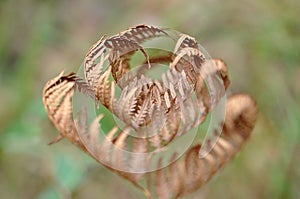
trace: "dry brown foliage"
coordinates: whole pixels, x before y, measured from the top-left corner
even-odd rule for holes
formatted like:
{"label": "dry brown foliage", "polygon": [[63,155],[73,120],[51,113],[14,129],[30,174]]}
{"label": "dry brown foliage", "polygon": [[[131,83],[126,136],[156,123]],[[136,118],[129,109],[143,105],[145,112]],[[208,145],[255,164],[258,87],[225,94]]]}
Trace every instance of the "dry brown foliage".
{"label": "dry brown foliage", "polygon": [[[66,75],[62,72],[45,85],[43,93],[43,102],[50,119],[61,133],[51,144],[65,138],[79,147],[97,161],[143,190],[147,198],[177,198],[196,190],[204,184],[228,162],[229,162],[247,141],[254,126],[256,118],[256,105],[253,99],[247,95],[241,94],[232,95],[227,99],[225,120],[221,125],[222,133],[209,153],[203,157],[198,156],[202,143],[194,143],[180,158],[177,152],[172,153],[168,160],[164,160],[162,156],[153,161],[152,152],[158,152],[166,149],[171,143],[202,123],[205,119],[208,113],[214,109],[218,102],[225,94],[230,82],[228,76],[227,67],[223,61],[218,59],[211,60],[215,67],[207,69],[205,65],[208,61],[204,54],[200,50],[195,39],[187,35],[181,34],[177,40],[173,53],[151,55],[143,48],[142,44],[154,38],[168,36],[168,31],[151,26],[142,25],[129,29],[109,38],[103,37],[89,49],[84,61],[84,71],[85,79],[78,77],[73,73]],[[77,118],[73,118],[73,112],[72,99],[74,92],[79,92],[101,104],[125,124],[123,129],[113,128],[101,139],[99,122],[104,115],[97,116],[91,124],[87,125],[85,111],[81,112]],[[154,80],[144,75],[144,72],[153,67],[158,67],[158,63],[167,63],[170,67],[168,71],[162,75],[161,80]],[[136,52],[140,52],[144,57],[143,65],[132,73],[131,58]],[[207,86],[207,81],[213,81],[217,82],[213,99]],[[118,86],[122,90],[121,95],[117,99],[115,91]],[[147,170],[152,166],[155,170]],[[194,94],[197,100],[192,100]],[[126,154],[123,150],[131,152]],[[214,77],[220,80],[215,81]],[[165,161],[170,163],[165,165]]]}

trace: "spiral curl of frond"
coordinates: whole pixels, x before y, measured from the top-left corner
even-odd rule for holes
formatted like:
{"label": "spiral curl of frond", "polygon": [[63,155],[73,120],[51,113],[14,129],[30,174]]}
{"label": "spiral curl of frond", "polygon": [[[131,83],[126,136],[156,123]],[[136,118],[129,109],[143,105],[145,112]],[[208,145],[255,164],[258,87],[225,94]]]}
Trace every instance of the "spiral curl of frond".
{"label": "spiral curl of frond", "polygon": [[[63,138],[67,139],[87,153],[97,161],[143,190],[147,198],[176,198],[196,190],[208,181],[219,170],[234,157],[248,139],[255,123],[256,117],[256,105],[253,99],[247,95],[242,94],[232,95],[227,99],[225,119],[220,125],[223,134],[213,143],[208,142],[212,149],[205,157],[200,157],[199,153],[202,143],[197,143],[187,149],[181,158],[177,151],[171,153],[167,160],[162,157],[154,158],[153,156],[166,149],[170,144],[201,124],[207,116],[219,103],[230,83],[226,64],[221,59],[210,59],[199,50],[199,45],[195,39],[182,33],[175,38],[169,30],[146,25],[141,25],[121,32],[117,35],[110,37],[104,36],[90,48],[84,60],[84,77],[77,76],[73,73],[66,75],[61,73],[46,84],[43,91],[43,100],[45,108],[51,121],[61,133],[52,143],[56,142]],[[82,109],[74,118],[72,100],[74,92],[78,92],[94,100],[95,104],[101,104],[124,124],[123,128],[116,126],[103,136],[100,132],[101,127],[100,122],[104,115],[99,115],[88,125],[86,110]],[[154,53],[148,49],[143,47],[143,44],[153,39],[163,37],[170,38],[176,42],[172,52]],[[162,63],[169,66],[168,70],[162,74],[159,80],[149,77],[145,73],[153,68],[159,67]],[[132,65],[132,60],[138,51],[144,57],[138,67]],[[116,89],[120,89],[120,94],[117,98]],[[146,177],[146,185],[141,182]],[[156,170],[147,170],[152,166]],[[164,162],[168,162],[167,166]]]}

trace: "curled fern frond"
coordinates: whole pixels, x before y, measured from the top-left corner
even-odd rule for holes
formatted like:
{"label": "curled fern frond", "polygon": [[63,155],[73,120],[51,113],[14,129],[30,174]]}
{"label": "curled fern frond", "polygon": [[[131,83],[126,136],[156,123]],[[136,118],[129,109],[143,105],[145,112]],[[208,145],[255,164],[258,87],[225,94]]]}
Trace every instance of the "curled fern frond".
{"label": "curled fern frond", "polygon": [[[43,103],[51,121],[60,132],[59,136],[51,143],[55,143],[63,138],[67,139],[110,170],[129,181],[144,192],[147,198],[157,197],[163,199],[181,197],[196,190],[204,184],[238,153],[249,137],[254,126],[257,113],[255,101],[247,95],[243,94],[233,95],[226,99],[226,90],[230,83],[226,64],[221,59],[211,59],[199,49],[199,45],[195,39],[185,34],[174,36],[174,32],[152,26],[140,25],[122,32],[117,35],[109,37],[104,36],[90,48],[84,60],[84,78],[72,73],[66,75],[62,72],[46,84],[43,91]],[[224,117],[213,130],[206,140],[193,142],[183,149],[192,131],[205,121],[207,115],[222,107],[223,102]],[[146,42],[150,42],[158,38],[167,38],[175,43],[171,50],[164,52],[160,49],[147,49],[142,45]],[[76,91],[85,97],[92,99],[96,106],[91,105],[96,109],[92,114],[98,113],[92,118],[88,107],[74,107],[72,101],[76,99]],[[101,104],[116,119],[115,125],[105,132],[102,123],[106,115],[96,108]],[[161,69],[163,64],[167,69],[157,78],[151,77],[151,70]],[[136,66],[131,62],[139,52],[142,56]],[[200,152],[204,147],[210,149],[203,157]]]}

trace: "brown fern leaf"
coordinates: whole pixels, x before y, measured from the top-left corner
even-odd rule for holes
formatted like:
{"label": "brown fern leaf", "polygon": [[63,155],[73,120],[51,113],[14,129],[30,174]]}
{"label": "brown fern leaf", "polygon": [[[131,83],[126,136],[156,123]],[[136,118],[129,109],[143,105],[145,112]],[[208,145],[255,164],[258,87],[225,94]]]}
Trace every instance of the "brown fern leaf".
{"label": "brown fern leaf", "polygon": [[[133,41],[139,44],[140,44],[150,39],[168,35],[165,31],[159,28],[151,26],[143,25],[141,25],[125,30],[118,35],[126,38],[130,41]],[[119,59],[115,61],[115,63],[111,65],[116,66],[112,68],[112,74],[114,78],[117,82],[120,87],[124,89],[124,84],[127,84],[132,77],[130,79],[130,73],[128,73],[130,67],[129,62],[133,53],[133,52],[137,50],[132,48],[133,49],[127,50],[127,53],[122,53],[122,55],[119,55]],[[138,48],[136,49],[140,49],[145,56],[146,60],[145,64],[149,65],[150,61],[148,56],[142,48]],[[126,73],[128,75],[127,76],[125,80],[121,83],[120,82],[116,80],[121,80],[122,78]]]}
{"label": "brown fern leaf", "polygon": [[76,77],[75,80],[75,90],[77,90],[85,95],[89,97],[95,101],[97,104],[97,99],[95,93],[95,92],[91,86],[89,86],[87,82],[81,78],[80,77]]}
{"label": "brown fern leaf", "polygon": [[199,47],[197,42],[194,38],[190,36],[185,34],[181,34],[180,38],[178,39],[175,47],[174,52],[177,52],[183,49],[188,48],[193,48],[198,49]]}
{"label": "brown fern leaf", "polygon": [[[71,142],[79,147],[86,152],[96,160],[100,162],[99,155],[97,158],[97,154],[105,155],[103,157],[110,157],[107,148],[99,148],[98,144],[97,139],[99,135],[99,126],[97,126],[98,122],[102,116],[100,116],[94,121],[89,129],[89,138],[87,137],[85,132],[87,127],[78,125],[77,126],[83,130],[80,137],[76,129],[72,116],[72,98],[74,91],[75,86],[75,82],[78,78],[72,73],[68,75],[63,75],[63,72],[56,77],[49,81],[45,86],[43,92],[43,102],[49,117],[52,122],[60,132],[60,136],[67,138]],[[125,178],[132,182],[136,186],[144,189],[137,184],[132,175],[112,169],[109,166],[108,168]],[[120,147],[124,144],[124,139],[126,134],[122,133],[123,136],[119,136],[117,140],[113,141]],[[120,158],[114,156],[113,164],[120,164]],[[86,88],[87,85],[80,83],[81,90]],[[84,113],[82,113],[81,119],[85,119]],[[87,142],[89,145],[88,149],[84,146]],[[112,134],[116,131],[113,128],[110,134]],[[84,143],[79,137],[83,138]],[[148,194],[146,190],[145,189],[145,193]]]}
{"label": "brown fern leaf", "polygon": [[[101,39],[90,48],[85,57],[84,64],[84,72],[87,83],[91,86],[93,86],[97,80],[97,76],[98,78],[103,72],[103,64],[105,60],[104,56],[103,58],[105,52],[108,51],[105,49],[104,42],[106,37],[105,35],[101,37]],[[99,58],[101,59],[100,64],[94,62]]]}
{"label": "brown fern leaf", "polygon": [[217,72],[222,79],[224,83],[223,83],[225,87],[225,91],[227,89],[230,83],[230,81],[228,75],[228,70],[226,65],[224,61],[220,59],[214,59],[212,60],[215,65],[216,65],[217,69],[216,74]]}
{"label": "brown fern leaf", "polygon": [[[176,198],[178,197],[194,191],[207,181],[228,162],[229,162],[240,149],[248,139],[253,128],[257,115],[256,105],[252,98],[246,95],[239,94],[230,97],[227,102],[226,117],[224,125],[223,134],[219,139],[208,155],[202,158],[199,155],[201,144],[196,145],[189,149],[187,153],[182,158],[176,162],[171,164],[169,168],[162,169],[156,172],[156,184],[161,185],[156,187],[156,191],[158,198],[164,199],[167,198]],[[158,162],[158,166],[162,163]]]}
{"label": "brown fern leaf", "polygon": [[106,70],[104,74],[102,74],[99,78],[98,85],[96,89],[96,96],[99,101],[106,107],[109,108],[111,106],[111,102],[112,98],[110,91],[110,84],[108,79],[110,74],[110,67]]}
{"label": "brown fern leaf", "polygon": [[147,40],[156,37],[163,36],[167,36],[168,34],[163,30],[159,28],[153,26],[143,25],[138,25],[138,26],[131,28],[128,29],[120,33],[122,35],[131,40],[133,40],[137,42],[138,43],[142,43]]}
{"label": "brown fern leaf", "polygon": [[173,61],[170,65],[170,67],[174,67],[178,72],[184,71],[187,75],[191,83],[195,84],[197,80],[198,75],[199,77],[200,68],[204,63],[206,60],[205,56],[202,53],[199,49],[187,47],[182,49],[176,54],[176,56]]}
{"label": "brown fern leaf", "polygon": [[[194,38],[184,34],[177,34],[169,30],[145,25],[141,25],[126,30],[114,36],[108,37],[104,36],[90,48],[84,60],[84,79],[77,77],[72,73],[68,75],[60,74],[47,83],[43,92],[43,102],[49,118],[61,133],[52,143],[65,137],[107,168],[130,182],[144,192],[147,198],[157,197],[161,199],[178,198],[196,190],[213,177],[225,164],[229,162],[247,141],[254,126],[257,112],[256,105],[253,99],[247,95],[240,94],[229,97],[226,103],[226,116],[224,121],[216,122],[220,125],[215,129],[214,134],[202,143],[195,144],[186,151],[181,151],[174,147],[174,143],[181,149],[186,144],[179,142],[192,135],[191,131],[199,126],[206,118],[220,104],[230,83],[226,64],[221,59],[210,59],[202,53],[197,42]],[[117,118],[116,125],[107,133],[101,129],[101,119],[106,115],[100,114],[92,121],[87,112],[88,108],[83,106],[73,119],[72,97],[77,91],[101,104]],[[154,40],[161,37],[170,38],[175,44],[169,52],[151,49],[145,50],[142,44],[148,40]],[[166,70],[156,79],[151,76],[151,69],[160,69],[161,65],[166,66]],[[137,66],[133,66],[131,60],[137,51],[144,55]],[[211,149],[203,155],[202,150]],[[219,135],[219,130],[223,130],[223,134]]]}
{"label": "brown fern leaf", "polygon": [[[60,132],[60,137],[64,137],[74,144],[78,146],[85,151],[85,147],[82,144],[76,132],[72,117],[72,99],[76,78],[73,72],[65,76],[62,71],[58,76],[49,81],[45,86],[43,90],[43,102],[49,117],[52,122],[55,126]],[[53,143],[61,139],[56,139]]]}

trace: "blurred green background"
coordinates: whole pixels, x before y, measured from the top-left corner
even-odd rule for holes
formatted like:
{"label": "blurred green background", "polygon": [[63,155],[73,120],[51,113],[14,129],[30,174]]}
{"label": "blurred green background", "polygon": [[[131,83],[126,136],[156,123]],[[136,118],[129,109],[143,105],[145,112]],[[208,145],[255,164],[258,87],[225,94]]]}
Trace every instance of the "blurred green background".
{"label": "blurred green background", "polygon": [[175,0],[151,1],[129,0],[91,1],[69,0],[56,1],[46,0],[0,0],[0,181],[0,199],[23,199],[87,198],[91,199],[114,198],[143,198],[143,195],[130,184],[118,178],[65,140],[49,147],[47,143],[58,134],[48,119],[41,101],[42,89],[46,81],[55,76],[64,69],[68,72],[77,70],[90,46],[104,34],[114,34],[129,27],[139,24],[147,24],[173,28],[196,37],[212,57],[219,57],[227,62],[232,83],[229,92],[239,92],[250,93],[257,101],[260,113],[252,137],[239,155],[209,183],[194,194],[185,198],[206,198],[213,199],[222,198],[235,199],[270,198],[274,199],[285,198],[300,198],[300,40],[300,0],[264,1],[259,0],[223,1],[219,0],[187,1]]}

